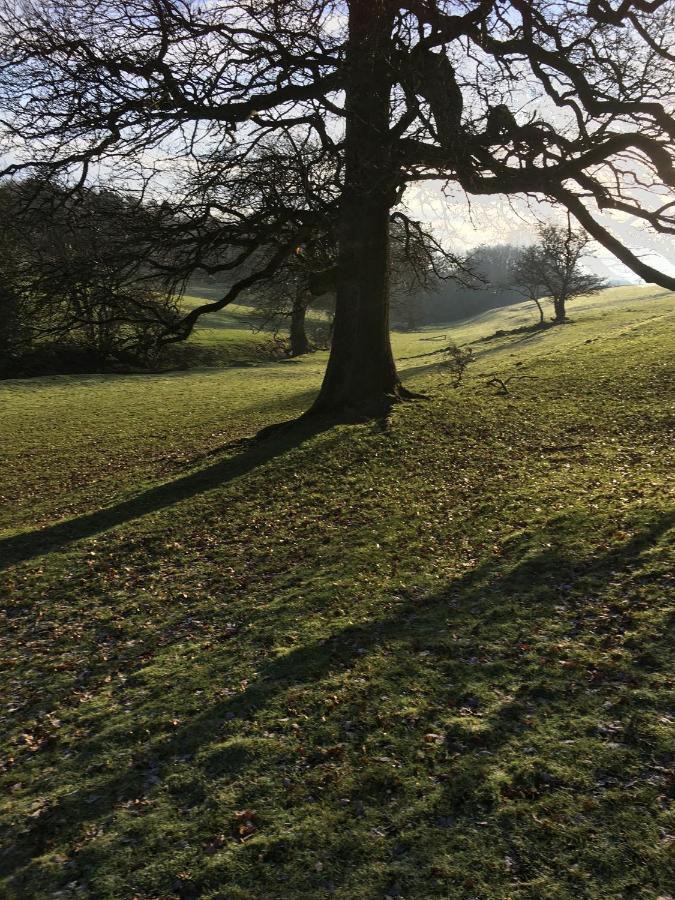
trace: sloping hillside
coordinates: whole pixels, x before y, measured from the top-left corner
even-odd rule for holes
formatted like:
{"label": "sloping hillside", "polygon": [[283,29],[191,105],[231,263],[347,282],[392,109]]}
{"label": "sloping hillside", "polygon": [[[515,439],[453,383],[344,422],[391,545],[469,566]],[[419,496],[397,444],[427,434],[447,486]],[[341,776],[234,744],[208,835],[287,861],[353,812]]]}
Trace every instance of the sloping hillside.
{"label": "sloping hillside", "polygon": [[[318,421],[250,441],[260,427],[294,416],[308,406],[320,380],[325,353],[297,361],[149,376],[50,378],[0,384],[3,517],[1,523],[3,741],[0,828],[9,838],[0,858],[0,892],[9,897],[229,898],[654,898],[672,892],[673,804],[672,485],[673,297],[653,289],[626,288],[574,306],[574,324],[541,332],[522,331],[533,315],[521,304],[448,329],[394,336],[405,381],[430,399],[399,406],[388,423],[330,427]],[[434,352],[452,340],[473,347],[477,357],[459,389]],[[496,373],[509,392],[488,383]]]}

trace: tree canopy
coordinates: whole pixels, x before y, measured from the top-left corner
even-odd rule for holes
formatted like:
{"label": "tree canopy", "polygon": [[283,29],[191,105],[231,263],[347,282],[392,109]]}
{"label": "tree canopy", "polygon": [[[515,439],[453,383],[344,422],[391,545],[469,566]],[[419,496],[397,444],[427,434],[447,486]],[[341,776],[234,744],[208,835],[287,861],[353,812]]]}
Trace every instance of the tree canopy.
{"label": "tree canopy", "polygon": [[[191,0],[68,0],[46,5],[36,0],[0,0],[0,104],[6,173],[66,174],[74,183],[109,175],[169,204],[185,268],[217,258],[217,249],[229,248],[225,264],[248,285],[272,272],[328,213],[334,214],[339,248],[335,329],[327,374],[315,409],[378,411],[404,392],[399,383],[388,340],[389,216],[411,182],[439,179],[471,195],[530,195],[564,205],[593,238],[642,277],[675,290],[675,279],[652,268],[610,230],[604,214],[631,215],[660,234],[675,234],[674,100],[673,0],[507,0],[215,0],[206,4]],[[202,311],[222,307],[237,295],[238,287],[185,319],[184,334]],[[257,255],[261,244],[277,252]]]}

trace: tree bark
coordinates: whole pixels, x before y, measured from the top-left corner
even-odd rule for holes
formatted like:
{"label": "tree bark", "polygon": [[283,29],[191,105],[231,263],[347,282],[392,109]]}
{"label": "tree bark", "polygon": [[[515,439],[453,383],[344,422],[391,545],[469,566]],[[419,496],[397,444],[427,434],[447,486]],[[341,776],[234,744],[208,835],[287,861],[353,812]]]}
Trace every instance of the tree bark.
{"label": "tree bark", "polygon": [[537,307],[539,313],[540,319],[539,324],[543,326],[545,323],[545,318],[543,306],[538,298],[534,297],[533,299]]}
{"label": "tree bark", "polygon": [[349,41],[347,51],[345,162],[345,181],[342,200],[339,237],[335,320],[330,356],[321,391],[311,411],[363,416],[385,415],[392,403],[406,395],[399,381],[391,348],[389,330],[389,220],[391,207],[395,201],[396,175],[389,138],[391,78],[390,59],[392,43],[393,7],[390,0],[351,0]]}
{"label": "tree bark", "polygon": [[296,292],[293,303],[291,312],[290,331],[290,349],[292,357],[297,357],[308,353],[310,349],[309,341],[306,333],[305,322],[307,306],[307,300],[304,291],[299,288]]}
{"label": "tree bark", "polygon": [[563,324],[567,321],[566,316],[565,303],[564,298],[555,297],[553,300],[554,308],[554,324]]}

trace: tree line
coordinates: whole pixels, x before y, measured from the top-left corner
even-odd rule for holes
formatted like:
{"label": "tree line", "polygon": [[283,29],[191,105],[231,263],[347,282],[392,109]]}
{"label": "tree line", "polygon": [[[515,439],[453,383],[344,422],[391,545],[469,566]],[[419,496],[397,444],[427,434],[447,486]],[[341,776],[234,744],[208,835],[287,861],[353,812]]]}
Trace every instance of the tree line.
{"label": "tree line", "polygon": [[[111,188],[72,188],[35,179],[0,184],[0,375],[58,371],[98,371],[113,367],[151,367],[159,363],[168,344],[189,336],[182,327],[181,298],[187,283],[176,263],[181,251],[175,235],[185,234],[190,222],[166,205],[144,203]],[[336,245],[329,218],[263,279],[255,279],[239,299],[252,308],[255,328],[287,333],[287,353],[297,357],[313,349],[305,327],[308,307],[321,308],[330,320],[334,313]],[[392,217],[392,282],[404,318],[407,300],[455,275],[461,265],[420,223],[401,213]],[[220,247],[201,259],[201,272],[228,270],[230,257],[238,247]],[[274,256],[274,248],[259,246],[254,264]],[[330,344],[329,328],[322,343]],[[186,276],[194,273],[188,265]]]}
{"label": "tree line", "polygon": [[[162,348],[181,332],[181,293],[186,284],[172,275],[173,261],[161,237],[167,220],[167,211],[107,189],[72,191],[44,181],[7,182],[0,189],[0,374],[7,376],[45,372],[100,371],[115,367],[149,368],[162,363]],[[525,248],[509,245],[484,245],[462,258],[451,254],[428,228],[400,212],[390,220],[392,326],[411,331],[431,323],[444,324],[454,319],[525,298],[537,305],[541,325],[545,325],[544,296],[552,301],[555,324],[566,321],[566,302],[576,295],[597,292],[604,282],[580,269],[589,240],[584,231],[550,225],[540,226],[538,242]],[[252,328],[271,331],[285,354],[295,358],[318,348],[329,348],[335,305],[337,247],[334,232],[328,226],[300,245],[274,271],[242,293],[240,300],[251,309]],[[310,309],[323,315],[308,332],[307,314]]]}
{"label": "tree line", "polygon": [[160,336],[181,320],[178,298],[180,287],[173,278],[161,278],[150,270],[144,248],[151,235],[156,214],[151,205],[140,205],[112,190],[85,190],[71,191],[42,181],[6,182],[0,189],[0,338],[0,373],[8,376],[38,372],[101,371],[114,364],[146,368],[157,360]]}

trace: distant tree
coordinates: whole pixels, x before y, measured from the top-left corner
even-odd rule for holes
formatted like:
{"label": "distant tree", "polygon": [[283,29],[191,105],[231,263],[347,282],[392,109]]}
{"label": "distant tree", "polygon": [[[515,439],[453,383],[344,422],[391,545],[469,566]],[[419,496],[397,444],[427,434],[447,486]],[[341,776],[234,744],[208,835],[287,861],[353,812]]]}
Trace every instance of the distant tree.
{"label": "distant tree", "polygon": [[158,270],[180,274],[187,280],[196,270],[219,281],[223,288],[222,299],[209,300],[192,309],[182,318],[178,328],[164,336],[164,342],[186,339],[201,315],[238,301],[256,307],[261,325],[279,331],[290,325],[294,355],[309,350],[304,324],[307,308],[335,289],[336,275],[338,204],[341,174],[333,154],[315,140],[297,140],[293,133],[283,133],[270,140],[261,140],[237,162],[234,176],[232,153],[229,149],[207,159],[187,177],[178,203],[164,202],[167,214],[160,230],[162,255],[172,259],[170,266]]}
{"label": "distant tree", "polygon": [[582,259],[589,255],[590,236],[581,229],[574,230],[568,220],[568,226],[544,225],[539,228],[539,241],[533,247],[524,248],[513,269],[513,283],[526,293],[528,297],[536,303],[540,316],[540,324],[545,320],[540,300],[541,296],[547,296],[553,304],[555,325],[567,322],[567,303],[578,296],[597,293],[606,287],[605,280],[583,270]]}
{"label": "distant tree", "polygon": [[451,252],[437,239],[432,230],[398,212],[392,215],[390,226],[390,283],[392,318],[399,321],[407,331],[417,330],[424,323],[429,296],[438,291],[444,282],[466,283],[470,276],[467,261]]}
{"label": "distant tree", "polygon": [[511,275],[512,269],[521,252],[521,248],[512,244],[483,244],[473,250],[468,257],[468,265],[477,278],[474,285],[477,289],[489,289],[495,291],[502,291],[511,289]]}
{"label": "distant tree", "polygon": [[539,247],[532,245],[522,249],[514,262],[510,272],[510,287],[516,290],[526,299],[531,301],[536,305],[539,315],[539,325],[543,326],[545,322],[545,314],[541,299],[545,292],[542,280],[542,272],[544,263],[541,257],[541,251]]}
{"label": "distant tree", "polygon": [[455,320],[473,316],[483,311],[517,302],[519,296],[511,284],[511,269],[522,248],[509,244],[484,244],[475,248],[466,256],[462,277],[438,286],[437,292],[425,299],[430,321],[447,323]]}
{"label": "distant tree", "polygon": [[242,295],[243,302],[251,304],[258,312],[259,321],[256,328],[270,328],[277,334],[288,329],[287,353],[293,358],[307,354],[314,348],[307,331],[306,318],[309,307],[322,301],[326,307],[326,297],[331,295],[334,287],[334,278],[331,273],[335,263],[335,244],[326,234],[297,246],[292,255],[288,256],[272,277],[255,284]]}
{"label": "distant tree", "polygon": [[[311,307],[320,307],[332,313],[334,309],[337,278],[336,264],[338,253],[334,224],[328,216],[324,229],[295,248],[270,278],[257,282],[243,295],[243,299],[259,309],[263,327],[272,327],[276,333],[288,326],[290,356],[295,357],[310,352],[312,345],[306,330],[306,312]],[[468,278],[464,260],[451,253],[436,238],[430,230],[399,210],[392,215],[390,224],[391,259],[390,268],[392,313],[408,331],[422,325],[424,296],[433,291],[445,280]]]}

